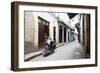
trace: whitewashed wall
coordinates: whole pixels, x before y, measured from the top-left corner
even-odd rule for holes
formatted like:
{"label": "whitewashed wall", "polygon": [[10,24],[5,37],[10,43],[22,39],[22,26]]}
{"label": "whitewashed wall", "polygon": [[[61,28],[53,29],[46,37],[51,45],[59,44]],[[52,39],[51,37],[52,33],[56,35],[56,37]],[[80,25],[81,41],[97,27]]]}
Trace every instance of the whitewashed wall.
{"label": "whitewashed wall", "polygon": [[32,13],[30,12],[25,12],[24,16],[25,14],[25,41],[29,42],[33,41],[34,37],[34,34],[33,34],[35,30],[34,31],[35,27],[34,29],[35,24],[34,21],[34,17]]}
{"label": "whitewashed wall", "polygon": [[49,27],[49,34],[52,39],[53,39],[53,28],[55,25],[56,29],[56,40],[57,44],[59,40],[58,41],[59,37],[59,35],[58,37],[59,33],[58,30],[59,32],[58,28],[58,24],[57,20],[48,13],[46,12],[27,12],[25,18],[26,19],[25,24],[26,27],[24,28],[26,29],[25,34],[25,41],[34,41],[35,48],[36,46],[38,49],[38,35],[39,37],[38,32],[38,16],[39,16],[44,19],[50,22]]}

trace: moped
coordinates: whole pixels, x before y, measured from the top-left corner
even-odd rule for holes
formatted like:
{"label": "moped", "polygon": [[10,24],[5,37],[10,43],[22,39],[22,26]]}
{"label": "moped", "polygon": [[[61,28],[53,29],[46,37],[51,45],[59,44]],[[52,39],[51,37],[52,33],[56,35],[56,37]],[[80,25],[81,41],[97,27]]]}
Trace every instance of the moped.
{"label": "moped", "polygon": [[45,44],[44,50],[43,53],[44,58],[45,57],[53,53],[54,53],[54,51],[56,48],[56,43],[53,41],[51,41],[50,44],[46,43]]}

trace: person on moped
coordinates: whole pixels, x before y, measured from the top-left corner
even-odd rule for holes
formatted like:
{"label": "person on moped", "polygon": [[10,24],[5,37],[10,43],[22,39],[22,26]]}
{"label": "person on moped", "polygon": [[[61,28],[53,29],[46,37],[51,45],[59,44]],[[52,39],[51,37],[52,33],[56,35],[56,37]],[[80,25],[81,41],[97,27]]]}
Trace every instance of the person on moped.
{"label": "person on moped", "polygon": [[55,46],[54,41],[49,37],[47,37],[45,42],[45,46],[43,54],[45,56],[49,54],[54,52]]}

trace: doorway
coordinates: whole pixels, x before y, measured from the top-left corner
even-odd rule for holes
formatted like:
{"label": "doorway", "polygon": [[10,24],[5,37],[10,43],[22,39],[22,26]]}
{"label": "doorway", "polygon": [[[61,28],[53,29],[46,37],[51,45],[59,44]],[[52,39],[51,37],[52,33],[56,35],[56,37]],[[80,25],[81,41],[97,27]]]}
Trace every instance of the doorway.
{"label": "doorway", "polygon": [[62,26],[60,24],[59,29],[59,43],[62,43]]}
{"label": "doorway", "polygon": [[39,32],[38,35],[39,35],[38,38],[38,47],[39,49],[43,49],[44,45],[45,45],[46,37],[49,36],[49,22],[45,20],[44,19],[39,17],[39,21],[38,25],[39,23],[38,32]]}
{"label": "doorway", "polygon": [[56,27],[53,27],[53,39],[56,43]]}
{"label": "doorway", "polygon": [[64,26],[64,42],[66,42],[66,28]]}

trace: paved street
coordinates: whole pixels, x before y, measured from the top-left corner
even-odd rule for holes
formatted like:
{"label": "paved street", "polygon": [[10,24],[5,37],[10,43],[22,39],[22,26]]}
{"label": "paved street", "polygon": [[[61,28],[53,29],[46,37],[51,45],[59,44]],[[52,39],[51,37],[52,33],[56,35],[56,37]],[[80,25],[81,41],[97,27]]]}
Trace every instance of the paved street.
{"label": "paved street", "polygon": [[37,57],[30,60],[31,61],[46,61],[50,60],[48,61],[53,60],[60,60],[73,59],[80,59],[85,57],[85,53],[81,45],[82,44],[80,44],[76,41],[74,41],[67,44],[64,44],[64,45],[57,48],[56,49],[54,53],[46,57],[44,57],[41,55]]}

